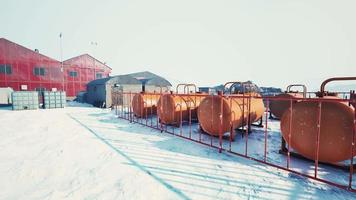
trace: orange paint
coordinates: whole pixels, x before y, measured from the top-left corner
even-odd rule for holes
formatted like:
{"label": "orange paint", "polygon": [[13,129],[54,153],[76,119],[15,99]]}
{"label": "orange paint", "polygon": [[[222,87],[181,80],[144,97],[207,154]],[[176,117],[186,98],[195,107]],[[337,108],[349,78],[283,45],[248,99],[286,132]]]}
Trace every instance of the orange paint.
{"label": "orange paint", "polygon": [[[201,128],[207,133],[214,136],[219,136],[219,126],[221,122],[220,117],[222,118],[222,124],[221,128],[223,133],[229,132],[231,125],[233,129],[236,129],[247,124],[249,114],[251,123],[258,121],[262,116],[265,110],[262,98],[252,98],[255,97],[260,97],[260,95],[256,93],[247,93],[243,96],[247,97],[251,94],[250,113],[248,108],[249,102],[249,98],[243,98],[242,94],[232,96],[234,97],[213,96],[209,96],[204,99],[201,103],[198,109],[198,117]],[[222,109],[220,108],[222,103]]]}
{"label": "orange paint", "polygon": [[157,112],[157,103],[160,97],[160,94],[152,94],[142,93],[138,93],[134,95],[132,101],[132,106],[133,112],[136,117],[140,117],[143,118],[147,116],[156,114]]}
{"label": "orange paint", "polygon": [[183,121],[187,121],[189,120],[189,116],[190,116],[192,120],[197,118],[197,107],[199,106],[200,102],[204,97],[205,96],[199,95],[193,95],[195,94],[189,95],[169,94],[166,94],[162,95],[158,102],[158,116],[162,123],[167,124],[174,125],[178,125]]}
{"label": "orange paint", "polygon": [[[321,105],[320,141],[319,146],[319,161],[330,163],[334,163],[346,160],[351,158],[351,144],[353,132],[354,120],[354,108],[345,103],[339,102],[322,102]],[[305,157],[313,160],[315,159],[316,145],[316,141],[318,130],[317,124],[318,120],[318,102],[311,102],[304,101],[293,104],[292,117],[292,122],[290,143],[290,147]],[[283,115],[281,119],[281,129],[283,137],[288,144],[290,131],[289,130],[291,113],[288,109]],[[322,98],[338,98],[334,97],[326,96]],[[353,155],[356,156],[356,150]]]}

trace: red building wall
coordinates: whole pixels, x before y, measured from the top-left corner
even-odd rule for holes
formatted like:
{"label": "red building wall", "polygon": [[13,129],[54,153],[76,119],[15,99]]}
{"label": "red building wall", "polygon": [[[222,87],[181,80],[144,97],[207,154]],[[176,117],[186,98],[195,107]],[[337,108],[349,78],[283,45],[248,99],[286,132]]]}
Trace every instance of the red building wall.
{"label": "red building wall", "polygon": [[[81,91],[86,91],[86,84],[91,81],[97,79],[96,74],[101,74],[102,78],[108,77],[112,69],[102,63],[91,56],[86,54],[80,56],[69,59],[64,61],[65,75],[66,84],[65,88],[68,94],[76,94]],[[70,72],[76,72],[78,76],[70,76]]]}
{"label": "red building wall", "polygon": [[[0,67],[6,65],[11,67],[11,74],[1,73],[0,71],[0,87],[10,87],[17,91],[21,90],[21,85],[26,85],[28,90],[35,90],[41,88],[51,91],[54,88],[66,91],[68,97],[72,97],[76,96],[78,92],[86,90],[86,84],[90,81],[95,79],[95,73],[101,73],[103,78],[109,76],[112,69],[94,58],[87,54],[72,58],[68,60],[64,61],[64,73],[61,69],[61,62],[46,56],[27,48],[12,42],[3,38],[0,38]],[[36,67],[44,68],[44,75],[36,75],[34,71]],[[76,77],[68,75],[72,71],[78,72]]]}
{"label": "red building wall", "polygon": [[[58,90],[62,90],[61,82],[63,79],[63,74],[60,68],[60,62],[43,55],[31,50],[12,42],[2,38],[0,38],[0,64],[8,64],[11,68],[11,74],[0,73],[0,87],[11,87],[15,90],[21,90],[21,85],[26,85],[28,90],[36,90],[36,88],[45,88],[49,90],[52,88],[57,88]],[[40,67],[45,69],[45,73],[44,76],[34,74],[34,67]]]}

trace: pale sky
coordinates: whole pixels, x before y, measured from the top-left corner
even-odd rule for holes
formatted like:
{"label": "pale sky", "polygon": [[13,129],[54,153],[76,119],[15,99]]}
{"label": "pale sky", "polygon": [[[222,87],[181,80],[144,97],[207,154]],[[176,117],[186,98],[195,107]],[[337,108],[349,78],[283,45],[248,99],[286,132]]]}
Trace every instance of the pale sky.
{"label": "pale sky", "polygon": [[[71,0],[0,0],[0,36],[21,44],[32,49],[38,48],[41,53],[60,60],[59,33],[63,32],[63,54],[64,60],[87,52],[113,68],[112,75],[149,70],[166,78],[174,84],[181,82],[195,83],[201,86],[211,86],[230,81],[242,81],[251,80],[261,86],[275,86],[284,88],[290,83],[303,83],[313,89],[318,87],[323,79],[334,76],[356,76],[356,0],[203,0],[109,0],[105,1]],[[98,42],[97,46],[90,45],[91,41]]]}

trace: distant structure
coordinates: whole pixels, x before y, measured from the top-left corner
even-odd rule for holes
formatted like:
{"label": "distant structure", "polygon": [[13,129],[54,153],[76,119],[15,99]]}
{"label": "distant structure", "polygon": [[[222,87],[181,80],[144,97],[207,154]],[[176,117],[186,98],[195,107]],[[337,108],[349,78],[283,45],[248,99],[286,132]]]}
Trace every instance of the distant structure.
{"label": "distant structure", "polygon": [[210,94],[215,94],[216,93],[216,89],[212,87],[198,87],[198,91],[201,93]]}
{"label": "distant structure", "polygon": [[224,91],[226,92],[234,94],[250,93],[252,92],[256,93],[260,93],[261,91],[261,89],[255,84],[251,81],[247,81],[245,82],[239,83],[231,85],[231,91]]}
{"label": "distant structure", "polygon": [[281,88],[269,87],[260,87],[262,96],[274,96],[278,94],[283,93],[282,89]]}
{"label": "distant structure", "polygon": [[235,83],[228,85],[229,86],[225,88],[224,85],[218,85],[212,88],[215,90],[218,91],[222,91],[227,94],[235,94],[249,93],[251,92],[260,93],[263,91],[258,86],[251,81],[244,81],[246,82],[241,82]]}
{"label": "distant structure", "polygon": [[91,56],[86,54],[63,61],[63,70],[61,66],[61,62],[40,53],[39,49],[32,50],[8,40],[4,38],[0,38],[0,87],[10,87],[16,91],[42,91],[63,90],[67,92],[67,97],[72,98],[76,96],[81,91],[85,91],[87,83],[98,78],[108,77],[111,71],[111,68]]}
{"label": "distant structure", "polygon": [[[112,107],[113,101],[117,101],[114,97],[114,93],[123,92],[133,92],[133,93],[142,91],[151,92],[169,91],[172,85],[169,81],[162,77],[147,71],[142,72],[134,73],[124,75],[120,75],[106,78],[99,79],[89,82],[87,86],[86,102],[98,107]],[[119,100],[121,102],[127,103],[128,100],[121,96]]]}

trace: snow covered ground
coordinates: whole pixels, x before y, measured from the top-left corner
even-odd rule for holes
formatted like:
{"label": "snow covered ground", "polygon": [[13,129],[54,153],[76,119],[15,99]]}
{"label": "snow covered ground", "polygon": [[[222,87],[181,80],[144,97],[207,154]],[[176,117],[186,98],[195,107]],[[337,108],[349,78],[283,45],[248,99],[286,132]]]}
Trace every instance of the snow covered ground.
{"label": "snow covered ground", "polygon": [[224,153],[220,154],[214,149],[133,123],[116,118],[113,112],[91,107],[81,104],[71,104],[71,106],[63,109],[18,111],[12,111],[7,108],[0,108],[0,199],[356,199],[355,194],[283,171],[242,158]]}

